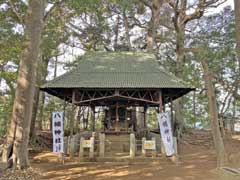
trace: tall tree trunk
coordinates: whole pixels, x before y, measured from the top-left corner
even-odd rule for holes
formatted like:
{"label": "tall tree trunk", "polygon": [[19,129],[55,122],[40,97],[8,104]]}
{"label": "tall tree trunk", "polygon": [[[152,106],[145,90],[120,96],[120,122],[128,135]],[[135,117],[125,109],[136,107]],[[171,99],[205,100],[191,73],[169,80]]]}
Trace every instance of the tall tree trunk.
{"label": "tall tree trunk", "polygon": [[[180,78],[182,79],[183,78],[184,58],[185,60],[184,46],[185,28],[186,24],[183,22],[186,12],[186,0],[181,0],[180,3],[180,14],[178,8],[179,5],[177,0],[177,3],[174,8],[175,14],[175,15],[173,19],[173,23],[175,28],[176,34],[176,64],[175,75]],[[176,130],[175,134],[176,134],[178,139],[180,138],[184,126],[183,109],[183,98],[181,97],[175,101],[175,107],[174,105],[175,111],[175,128],[176,126],[175,132]]]}
{"label": "tall tree trunk", "polygon": [[[174,12],[173,23],[175,28],[176,34],[176,54],[177,58],[176,63],[176,76],[184,80],[183,76],[185,60],[185,49],[184,44],[185,28],[187,23],[195,19],[199,19],[203,14],[206,7],[211,5],[215,3],[215,1],[214,1],[209,4],[204,0],[198,1],[197,5],[190,14],[188,13],[187,15],[187,7],[188,1],[186,0],[179,0],[174,3],[173,2],[175,1],[169,1],[170,6],[173,8]],[[179,98],[179,99],[175,101],[176,120],[176,124],[178,131],[177,133],[179,137],[180,136],[182,132],[184,125],[184,120],[182,110],[183,112],[183,98]]]}
{"label": "tall tree trunk", "polygon": [[118,51],[118,43],[119,29],[119,24],[120,18],[118,15],[117,19],[116,26],[115,24],[114,31],[115,35],[114,40],[114,51]]}
{"label": "tall tree trunk", "polygon": [[33,109],[31,123],[30,133],[30,137],[32,137],[35,133],[36,128],[35,130],[35,128],[37,115],[38,111],[39,98],[40,90],[38,85],[35,90],[34,98]]}
{"label": "tall tree trunk", "polygon": [[40,99],[39,106],[39,114],[37,119],[38,119],[37,125],[39,130],[42,130],[43,128],[43,122],[44,118],[43,116],[44,108],[45,98],[45,94],[44,92],[40,92],[39,99]]}
{"label": "tall tree trunk", "polygon": [[130,39],[129,26],[128,18],[126,14],[126,10],[124,10],[123,14],[124,24],[126,37],[127,43],[127,45],[130,51],[131,48],[131,43]]}
{"label": "tall tree trunk", "polygon": [[234,115],[231,124],[231,129],[234,134],[235,115],[235,110],[236,104],[239,88],[240,71],[240,32],[240,1],[238,0],[234,0],[235,12],[235,23],[236,39],[236,51],[237,57],[238,71],[238,75],[236,79],[234,95],[233,94],[234,101],[234,105],[233,103],[234,109]]}
{"label": "tall tree trunk", "polygon": [[153,0],[151,9],[152,13],[151,19],[148,25],[149,26],[147,36],[147,48],[148,52],[154,52],[154,48],[156,41],[155,43],[156,37],[156,31],[158,26],[160,22],[160,12],[163,2],[162,0]]}
{"label": "tall tree trunk", "polygon": [[[185,27],[184,23],[183,25],[179,26],[176,32],[176,59],[176,76],[182,79],[183,78],[184,60],[185,59],[184,46]],[[184,98],[180,97],[175,102],[176,121],[177,131],[176,133],[178,137],[179,139],[181,135],[183,130],[184,125],[183,110],[183,99]]]}
{"label": "tall tree trunk", "polygon": [[70,117],[70,121],[69,125],[70,129],[70,137],[72,137],[74,133],[74,127],[75,113],[75,108],[74,104],[72,104],[70,112],[71,113]]}
{"label": "tall tree trunk", "polygon": [[41,37],[43,22],[44,9],[44,5],[43,0],[30,0],[28,8],[26,17],[25,44],[24,48],[22,52],[22,59],[19,66],[19,70],[18,75],[16,92],[14,102],[12,114],[11,125],[8,132],[7,141],[4,147],[3,157],[3,161],[6,162],[11,158],[12,158],[14,168],[16,167],[21,169],[28,167],[29,163],[28,158],[28,150],[27,150],[29,139],[29,135],[32,113],[34,94],[36,79],[36,72],[37,68]]}
{"label": "tall tree trunk", "polygon": [[240,30],[240,1],[238,0],[234,0],[235,8],[235,20],[236,36],[236,44],[237,44],[236,48],[237,56],[238,64],[240,67],[240,32],[239,34]]}
{"label": "tall tree trunk", "polygon": [[58,56],[56,55],[54,63],[54,78],[58,77],[57,76],[57,72],[58,62]]}
{"label": "tall tree trunk", "polygon": [[[39,94],[39,100],[40,98],[39,107],[39,113],[37,118],[38,120],[38,129],[41,130],[42,130],[42,124],[44,119],[43,114],[44,109],[45,97],[45,92],[42,92],[42,90]],[[43,84],[47,81],[46,80],[48,73],[48,68],[49,60],[51,59],[42,57],[42,63],[43,63],[41,67],[42,67],[41,72],[41,84]]]}
{"label": "tall tree trunk", "polygon": [[223,141],[220,130],[219,126],[218,115],[216,99],[215,93],[215,89],[212,83],[212,76],[210,71],[209,73],[209,69],[208,66],[206,62],[203,61],[201,62],[204,75],[205,86],[207,90],[208,104],[209,112],[209,116],[211,124],[212,133],[215,147],[217,158],[217,166],[220,167],[227,163],[227,156],[225,150]]}
{"label": "tall tree trunk", "polygon": [[37,70],[36,77],[36,85],[34,97],[33,109],[31,123],[30,133],[30,137],[32,137],[34,135],[35,131],[36,121],[38,110],[39,101],[40,89],[41,82],[42,70],[41,65],[42,67],[42,57],[40,54],[39,58]]}

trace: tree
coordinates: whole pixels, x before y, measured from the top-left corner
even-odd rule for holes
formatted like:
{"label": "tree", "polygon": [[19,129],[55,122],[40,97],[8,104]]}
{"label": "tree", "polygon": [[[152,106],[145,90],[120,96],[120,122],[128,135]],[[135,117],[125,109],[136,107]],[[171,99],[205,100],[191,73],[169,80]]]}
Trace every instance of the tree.
{"label": "tree", "polygon": [[[216,7],[223,2],[225,1],[223,0],[210,1],[206,0],[199,0],[191,2],[188,0],[179,0],[175,1],[168,1],[169,5],[173,8],[174,15],[172,19],[175,30],[175,40],[176,48],[175,46],[176,52],[176,60],[175,75],[181,79],[185,79],[184,74],[186,62],[186,58],[185,39],[186,27],[188,23],[194,20],[199,19],[203,16],[205,10],[210,7],[214,6]],[[176,120],[177,130],[178,128],[177,132],[178,138],[181,134],[184,126],[183,109],[183,98],[178,98],[175,102]]]}
{"label": "tree", "polygon": [[[195,62],[195,64],[199,62],[202,66],[202,70],[204,78],[205,89],[201,90],[204,92],[206,91],[208,104],[207,109],[213,137],[217,158],[217,163],[218,167],[222,166],[227,163],[227,156],[224,145],[223,138],[220,131],[220,120],[229,109],[231,101],[230,97],[232,93],[230,89],[234,88],[234,82],[236,78],[236,69],[234,59],[234,42],[232,37],[234,31],[232,27],[233,17],[233,12],[230,7],[226,7],[220,12],[216,14],[207,17],[203,17],[200,21],[198,26],[193,35],[192,43],[190,44],[194,52],[191,57]],[[229,89],[225,87],[222,83],[230,85]]]}
{"label": "tree", "polygon": [[[46,82],[46,78],[48,74],[48,66],[51,59],[56,58],[65,53],[58,49],[60,44],[65,42],[69,39],[69,34],[66,29],[66,23],[71,19],[71,15],[68,11],[64,10],[64,4],[65,0],[59,0],[52,2],[53,6],[46,12],[43,18],[44,22],[44,28],[42,33],[42,37],[41,52],[39,58],[40,58],[38,67],[37,72],[37,77],[35,95],[34,99],[33,112],[31,123],[30,136],[34,137],[36,121],[38,117],[38,128],[41,129],[41,124],[43,111],[43,107],[45,99],[45,95],[44,92],[40,92],[40,86]],[[40,109],[38,114],[38,108]]]}
{"label": "tree", "polygon": [[[236,0],[234,0],[235,10],[235,20],[236,36],[236,45],[237,43],[236,49],[237,55],[237,59],[240,63],[240,34],[237,32],[240,32],[240,1]],[[239,62],[238,64],[240,64]]]}
{"label": "tree", "polygon": [[[20,54],[22,46],[22,42],[23,36],[21,32],[21,26],[18,20],[6,2],[8,1],[1,1],[0,6],[6,8],[1,8],[0,13],[0,44],[1,48],[0,49],[0,82],[1,86],[0,93],[0,136],[5,135],[7,127],[9,123],[10,116],[15,92],[15,88],[17,73],[17,69],[19,62]],[[18,26],[20,30],[18,31],[15,30],[16,26]],[[6,85],[4,86],[1,85]]]}
{"label": "tree", "polygon": [[209,71],[208,64],[203,60],[201,63],[204,74],[205,88],[206,86],[208,100],[209,114],[209,116],[211,124],[213,138],[216,152],[217,158],[217,166],[220,167],[224,165],[227,161],[227,157],[224,146],[223,140],[220,132],[219,125],[218,115],[216,98],[215,91],[215,89],[212,83],[213,80],[211,72]]}
{"label": "tree", "polygon": [[240,99],[238,96],[239,87],[240,81],[239,83],[240,77],[240,32],[240,1],[238,0],[234,0],[234,2],[235,10],[234,8],[235,14],[235,27],[236,49],[236,55],[238,66],[238,75],[236,79],[234,95],[233,98],[234,96],[233,108],[234,108],[232,124],[233,124],[232,127],[233,130],[231,131],[234,131],[235,115],[236,107],[236,103],[237,99]]}
{"label": "tree", "polygon": [[[194,52],[194,56],[189,57],[198,63],[198,59],[209,59],[209,66],[213,74],[215,86],[216,92],[215,90],[216,95],[218,110],[218,115],[221,127],[222,134],[225,134],[223,125],[226,124],[232,123],[231,119],[225,117],[230,117],[234,112],[234,102],[236,98],[234,98],[236,91],[237,87],[237,83],[239,80],[239,69],[238,64],[236,61],[234,32],[235,34],[234,23],[234,12],[229,6],[224,8],[221,12],[211,15],[204,17],[199,21],[197,26],[193,24],[191,24],[194,29],[199,29],[187,37],[193,42],[189,45]],[[201,85],[198,87],[201,88]]]}
{"label": "tree", "polygon": [[25,34],[24,47],[22,51],[22,56],[18,72],[17,85],[13,107],[11,121],[11,125],[8,131],[7,141],[4,147],[3,157],[3,161],[8,162],[11,158],[13,163],[12,163],[14,168],[18,168],[22,169],[28,167],[29,164],[28,159],[28,153],[27,146],[28,148],[30,126],[31,120],[34,95],[36,80],[36,74],[39,57],[40,44],[43,25],[44,5],[43,0],[30,0],[28,6],[25,23]]}

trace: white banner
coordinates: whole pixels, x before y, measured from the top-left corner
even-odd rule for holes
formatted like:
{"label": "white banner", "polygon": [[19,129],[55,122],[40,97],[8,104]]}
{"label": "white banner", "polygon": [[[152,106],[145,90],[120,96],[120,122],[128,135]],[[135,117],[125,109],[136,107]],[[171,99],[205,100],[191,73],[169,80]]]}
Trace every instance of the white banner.
{"label": "white banner", "polygon": [[53,152],[60,153],[64,153],[64,113],[62,112],[52,112],[52,125],[53,141]]}
{"label": "white banner", "polygon": [[173,137],[171,125],[170,117],[169,113],[159,113],[158,116],[158,120],[160,128],[160,131],[163,143],[166,153],[167,156],[170,156],[174,154],[175,153],[174,148]]}

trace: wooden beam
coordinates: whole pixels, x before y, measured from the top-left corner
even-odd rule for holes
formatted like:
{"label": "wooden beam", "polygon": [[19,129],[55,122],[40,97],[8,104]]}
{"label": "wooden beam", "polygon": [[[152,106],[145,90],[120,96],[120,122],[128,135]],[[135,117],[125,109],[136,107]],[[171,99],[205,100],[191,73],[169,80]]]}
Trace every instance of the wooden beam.
{"label": "wooden beam", "polygon": [[117,96],[113,95],[112,96],[108,96],[96,98],[85,100],[80,101],[76,101],[75,104],[79,104],[88,102],[100,100],[112,98]]}
{"label": "wooden beam", "polygon": [[120,95],[117,97],[122,97],[123,98],[132,100],[136,101],[140,101],[149,103],[154,104],[159,104],[159,102],[157,101],[152,101],[144,99],[137,98],[131,97]]}

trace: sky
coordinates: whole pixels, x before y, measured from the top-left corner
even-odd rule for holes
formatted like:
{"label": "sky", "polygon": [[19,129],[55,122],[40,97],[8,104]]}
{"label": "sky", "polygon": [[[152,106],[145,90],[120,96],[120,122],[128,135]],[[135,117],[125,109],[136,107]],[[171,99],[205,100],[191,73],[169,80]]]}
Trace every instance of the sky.
{"label": "sky", "polygon": [[234,7],[234,0],[227,0],[227,1],[218,7],[216,8],[212,8],[209,13],[216,13],[220,11],[225,7],[229,5],[233,7]]}

